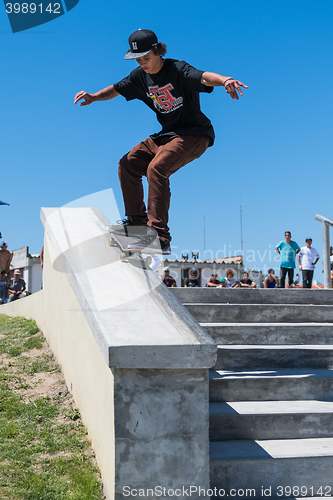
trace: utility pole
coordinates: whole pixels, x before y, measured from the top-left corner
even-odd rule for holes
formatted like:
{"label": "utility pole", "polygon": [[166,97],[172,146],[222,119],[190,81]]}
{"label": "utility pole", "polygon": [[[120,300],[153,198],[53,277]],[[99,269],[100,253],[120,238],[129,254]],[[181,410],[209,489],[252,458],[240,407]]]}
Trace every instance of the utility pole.
{"label": "utility pole", "polygon": [[203,216],[203,235],[204,251],[203,256],[205,261],[206,244],[205,229],[205,213]]}
{"label": "utility pole", "polygon": [[242,204],[241,187],[241,166],[240,169],[240,228],[241,246],[241,253],[243,259],[243,239],[242,222]]}

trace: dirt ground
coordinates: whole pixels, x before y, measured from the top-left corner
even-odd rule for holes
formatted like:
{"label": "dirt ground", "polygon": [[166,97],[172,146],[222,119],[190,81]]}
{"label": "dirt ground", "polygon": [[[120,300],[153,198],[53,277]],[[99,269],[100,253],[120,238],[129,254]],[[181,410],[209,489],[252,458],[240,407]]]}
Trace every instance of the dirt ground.
{"label": "dirt ground", "polygon": [[[66,417],[66,410],[77,413],[79,419],[79,413],[73,397],[66,385],[64,377],[50,348],[42,332],[38,332],[35,336],[38,336],[44,341],[41,349],[34,348],[21,353],[20,358],[13,357],[6,354],[0,354],[0,366],[7,366],[8,372],[14,376],[14,384],[12,387],[16,394],[20,395],[27,404],[41,397],[48,397],[51,399],[60,398],[60,407],[64,410],[63,414],[56,419],[57,423],[68,424],[76,419]],[[22,364],[26,363],[27,366],[32,366],[32,363],[47,359],[48,371],[43,371],[31,374],[26,373],[22,374]],[[96,459],[92,446],[85,454],[97,465]],[[0,335],[3,339],[6,335]]]}

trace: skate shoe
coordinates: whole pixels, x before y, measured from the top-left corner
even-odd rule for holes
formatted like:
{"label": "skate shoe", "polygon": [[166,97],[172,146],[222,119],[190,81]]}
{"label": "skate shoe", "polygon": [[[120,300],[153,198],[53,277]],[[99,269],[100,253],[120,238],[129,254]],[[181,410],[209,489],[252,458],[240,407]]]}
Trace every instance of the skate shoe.
{"label": "skate shoe", "polygon": [[146,235],[148,229],[148,225],[139,225],[133,222],[132,218],[133,217],[129,216],[125,219],[116,221],[116,224],[108,226],[108,230],[112,233],[115,233],[122,236],[135,237],[141,237]]}
{"label": "skate shoe", "polygon": [[147,252],[149,253],[153,252],[159,254],[170,254],[171,252],[170,243],[164,243],[158,238],[157,233],[153,228],[148,228],[146,235],[141,237],[135,242],[128,244],[128,250],[139,251],[143,253]]}

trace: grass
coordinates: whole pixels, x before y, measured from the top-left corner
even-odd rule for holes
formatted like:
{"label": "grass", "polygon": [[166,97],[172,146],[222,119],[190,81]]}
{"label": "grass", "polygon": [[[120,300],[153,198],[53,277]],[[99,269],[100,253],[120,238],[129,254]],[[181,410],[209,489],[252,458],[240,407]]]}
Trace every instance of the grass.
{"label": "grass", "polygon": [[104,499],[100,476],[89,441],[78,410],[75,406],[72,398],[65,385],[59,368],[42,335],[34,321],[21,318],[12,318],[0,314],[0,500],[100,500]]}

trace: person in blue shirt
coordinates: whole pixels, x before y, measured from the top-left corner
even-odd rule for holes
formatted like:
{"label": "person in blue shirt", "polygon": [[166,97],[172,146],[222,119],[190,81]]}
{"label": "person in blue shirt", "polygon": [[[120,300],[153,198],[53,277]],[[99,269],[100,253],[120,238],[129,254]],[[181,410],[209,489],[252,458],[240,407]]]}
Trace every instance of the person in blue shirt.
{"label": "person in blue shirt", "polygon": [[272,269],[268,269],[268,274],[264,281],[264,288],[275,288],[279,286],[279,278],[275,276],[274,271],[274,269],[270,268]]}
{"label": "person in blue shirt", "polygon": [[288,275],[289,287],[293,281],[294,277],[294,270],[296,266],[296,255],[299,253],[300,249],[299,245],[294,241],[291,240],[291,231],[286,231],[284,235],[285,237],[285,241],[282,241],[277,245],[276,250],[282,257],[280,269],[280,288],[285,288],[285,280],[287,273]]}

